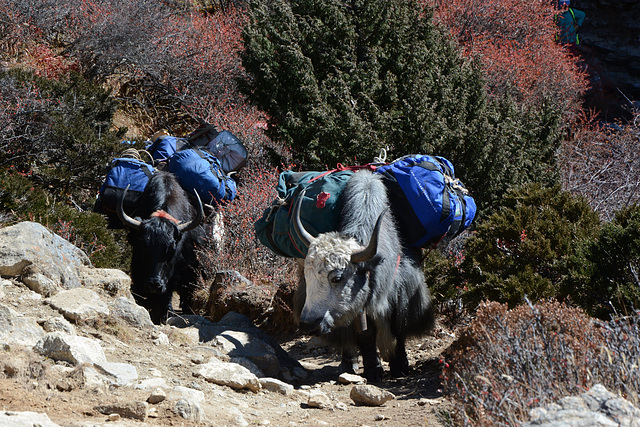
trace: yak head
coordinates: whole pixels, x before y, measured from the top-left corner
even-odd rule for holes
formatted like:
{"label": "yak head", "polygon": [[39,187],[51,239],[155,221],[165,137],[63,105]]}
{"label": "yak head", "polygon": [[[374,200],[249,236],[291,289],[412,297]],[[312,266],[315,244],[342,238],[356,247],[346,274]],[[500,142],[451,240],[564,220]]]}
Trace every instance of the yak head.
{"label": "yak head", "polygon": [[305,230],[300,218],[300,205],[303,197],[299,197],[293,212],[293,227],[299,238],[309,249],[304,261],[304,275],[306,286],[306,295],[299,322],[301,330],[308,333],[328,334],[336,328],[347,326],[363,312],[370,293],[370,278],[381,258],[378,254],[378,239],[382,222],[386,209],[379,215],[368,244],[364,247],[353,238],[336,232],[323,233],[315,237]]}
{"label": "yak head", "polygon": [[123,202],[127,189],[118,202],[117,213],[119,218],[130,230],[129,238],[132,245],[132,281],[136,291],[140,293],[145,297],[155,294],[162,294],[168,291],[168,287],[173,277],[175,269],[185,263],[185,253],[191,249],[185,247],[191,237],[188,232],[199,226],[204,216],[202,203],[196,192],[199,208],[196,213],[196,217],[190,221],[182,223],[163,210],[158,210],[152,213],[149,218],[141,220],[129,217],[124,211]]}

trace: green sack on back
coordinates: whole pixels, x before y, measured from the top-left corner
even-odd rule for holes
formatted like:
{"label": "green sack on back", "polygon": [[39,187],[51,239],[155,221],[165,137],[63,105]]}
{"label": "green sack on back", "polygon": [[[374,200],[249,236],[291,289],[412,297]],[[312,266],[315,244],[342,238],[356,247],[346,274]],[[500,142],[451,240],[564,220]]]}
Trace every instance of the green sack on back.
{"label": "green sack on back", "polygon": [[341,195],[346,184],[354,172],[350,170],[340,170],[328,172],[299,172],[285,171],[280,174],[277,186],[278,197],[274,201],[270,207],[265,210],[262,216],[254,225],[255,232],[260,242],[276,254],[280,256],[288,257],[303,258],[307,255],[307,249],[298,238],[293,228],[291,214],[295,203],[301,192],[305,190],[304,198],[300,210],[301,220],[306,230],[314,236],[331,231],[336,231],[339,225],[342,206]]}

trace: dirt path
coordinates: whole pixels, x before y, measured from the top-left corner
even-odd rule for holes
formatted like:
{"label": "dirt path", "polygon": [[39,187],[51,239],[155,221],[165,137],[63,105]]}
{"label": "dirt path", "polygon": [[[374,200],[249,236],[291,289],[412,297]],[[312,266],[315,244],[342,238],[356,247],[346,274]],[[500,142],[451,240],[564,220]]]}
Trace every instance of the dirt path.
{"label": "dirt path", "polygon": [[[174,398],[150,406],[149,417],[144,420],[110,418],[96,410],[97,405],[147,401],[151,391],[128,387],[112,388],[83,386],[81,369],[47,360],[29,350],[11,346],[0,347],[0,410],[46,413],[52,421],[62,426],[76,427],[103,426],[232,426],[255,425],[284,426],[364,426],[383,425],[387,427],[440,426],[438,412],[451,410],[451,403],[441,396],[439,356],[453,341],[453,332],[440,325],[432,336],[407,342],[407,351],[412,371],[406,378],[396,379],[387,378],[377,386],[393,393],[397,397],[379,407],[355,406],[349,395],[353,386],[337,384],[339,359],[334,352],[315,345],[308,337],[296,336],[281,340],[281,346],[308,370],[310,376],[303,383],[293,384],[297,390],[319,390],[331,400],[331,408],[310,408],[299,391],[287,396],[272,391],[235,391],[228,387],[210,383],[193,374],[210,354],[211,349],[183,342],[175,329],[165,325],[159,328],[171,339],[172,345],[159,346],[153,343],[159,332],[132,330],[133,335],[116,337],[109,331],[89,325],[75,325],[78,335],[99,339],[108,361],[127,363],[135,366],[139,379],[164,378],[168,392],[176,386],[202,391],[204,398],[200,404],[205,415],[201,422],[187,421],[176,412]],[[26,301],[23,290],[11,288],[0,302],[35,319],[52,317],[51,307],[36,301]]]}

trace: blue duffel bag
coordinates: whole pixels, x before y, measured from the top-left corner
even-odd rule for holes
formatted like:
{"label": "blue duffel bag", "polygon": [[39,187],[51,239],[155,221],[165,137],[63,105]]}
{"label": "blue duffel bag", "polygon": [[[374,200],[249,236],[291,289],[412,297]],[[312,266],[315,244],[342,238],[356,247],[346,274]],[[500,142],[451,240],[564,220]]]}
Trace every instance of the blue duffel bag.
{"label": "blue duffel bag", "polygon": [[186,191],[191,192],[195,189],[200,197],[203,203],[212,204],[214,205],[220,202],[233,200],[237,194],[236,184],[234,180],[225,174],[218,159],[206,150],[194,148],[179,150],[171,156],[168,163],[169,171],[175,175],[179,183]]}
{"label": "blue duffel bag", "polygon": [[401,233],[406,244],[412,247],[427,247],[442,240],[449,241],[471,225],[476,213],[476,203],[460,180],[455,178],[454,168],[451,162],[443,157],[426,155],[407,155],[391,163],[378,167],[375,172],[381,174],[388,191],[390,203],[398,222]]}
{"label": "blue duffel bag", "polygon": [[129,187],[123,202],[123,209],[129,216],[134,216],[138,205],[139,199],[155,170],[153,166],[143,161],[133,158],[124,157],[114,159],[111,163],[110,168],[103,183],[99,189],[99,193],[94,206],[94,211],[107,215],[109,219],[109,224],[110,228],[122,228],[116,213],[118,202],[122,196],[126,188]]}

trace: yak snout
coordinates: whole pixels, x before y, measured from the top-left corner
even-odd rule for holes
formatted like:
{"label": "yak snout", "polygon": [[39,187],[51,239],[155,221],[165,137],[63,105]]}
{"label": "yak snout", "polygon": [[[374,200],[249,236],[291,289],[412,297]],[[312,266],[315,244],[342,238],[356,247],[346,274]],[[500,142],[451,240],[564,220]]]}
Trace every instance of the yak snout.
{"label": "yak snout", "polygon": [[333,325],[333,320],[327,311],[321,315],[317,313],[306,313],[303,311],[298,322],[299,330],[303,333],[309,335],[323,335],[331,332]]}
{"label": "yak snout", "polygon": [[155,276],[157,277],[152,277],[147,281],[145,285],[146,291],[150,294],[163,294],[166,290],[166,282],[161,276]]}
{"label": "yak snout", "polygon": [[305,322],[301,320],[299,323],[299,329],[301,333],[308,335],[319,335],[320,333],[320,327],[319,322]]}

